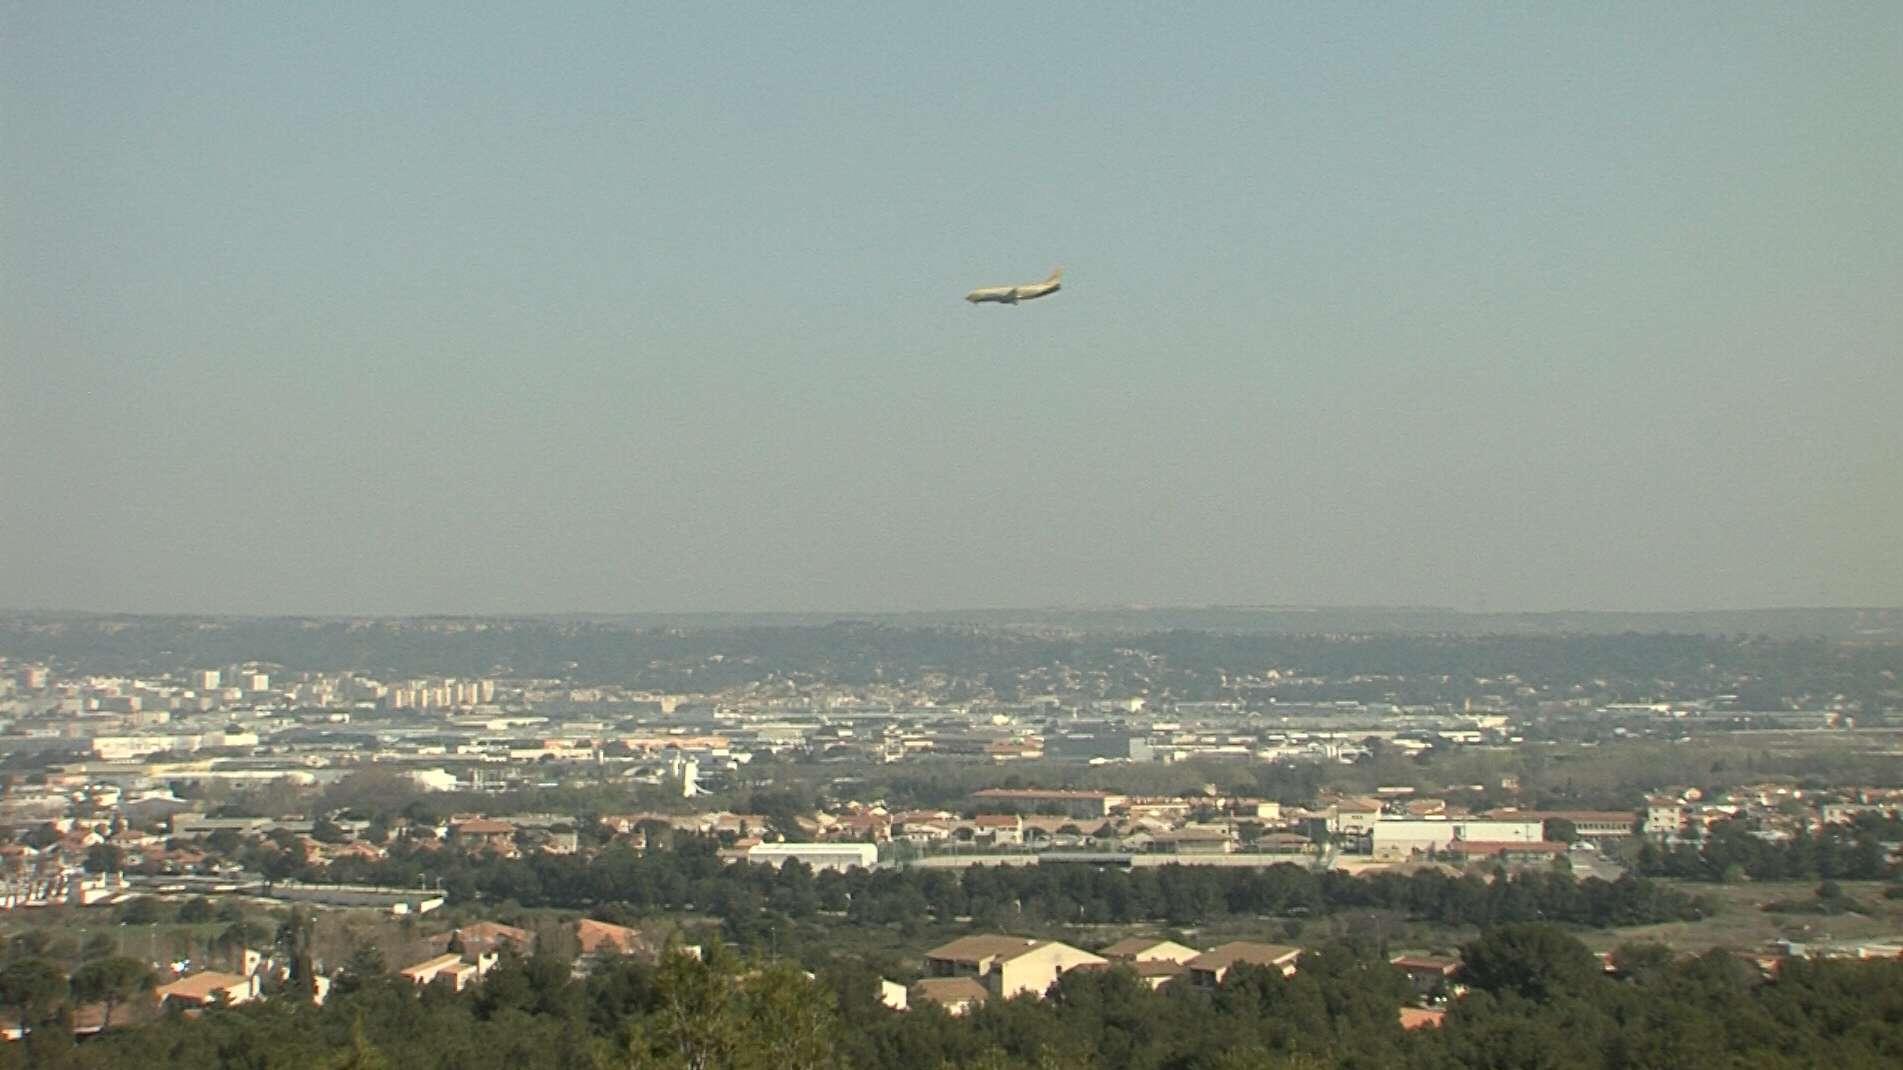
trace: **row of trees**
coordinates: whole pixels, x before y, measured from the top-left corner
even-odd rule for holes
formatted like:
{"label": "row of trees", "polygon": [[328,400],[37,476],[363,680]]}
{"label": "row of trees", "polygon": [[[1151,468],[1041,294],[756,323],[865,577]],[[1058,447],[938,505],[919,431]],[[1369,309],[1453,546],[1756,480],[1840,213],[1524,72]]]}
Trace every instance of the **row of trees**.
{"label": "row of trees", "polygon": [[116,1011],[144,994],[150,994],[157,982],[156,974],[149,964],[126,956],[114,955],[87,961],[68,976],[54,961],[37,957],[12,957],[0,967],[0,1005],[8,1009],[24,1038],[29,1038],[33,1030],[55,1019],[64,1018],[65,1032],[70,1033],[72,1007],[96,1003],[102,1009],[101,1029],[111,1029]]}
{"label": "row of trees", "polygon": [[1641,874],[1699,881],[1848,879],[1853,880],[1879,880],[1888,874],[1887,852],[1871,827],[1859,826],[1827,826],[1814,835],[1801,829],[1786,839],[1772,840],[1756,835],[1745,822],[1734,820],[1715,825],[1701,842],[1664,846],[1646,840],[1635,854],[1635,867]]}
{"label": "row of trees", "polygon": [[471,993],[416,988],[385,976],[352,977],[319,1008],[291,993],[190,1019],[168,1016],[76,1046],[50,1030],[0,1053],[0,1067],[30,1059],[48,1070],[150,1070],[155,1067],[392,1067],[533,1070],[755,1070],[936,1070],[1025,1067],[1052,1070],[1314,1070],[1318,1068],[1707,1068],[1890,1067],[1903,1062],[1903,963],[1880,961],[1791,962],[1769,983],[1751,965],[1722,952],[1682,960],[1656,944],[1619,949],[1623,980],[1608,976],[1582,944],[1550,925],[1522,924],[1491,929],[1462,950],[1470,995],[1451,1007],[1441,1027],[1406,1032],[1397,1017],[1409,994],[1406,981],[1368,946],[1338,942],[1305,954],[1295,975],[1239,966],[1213,992],[1172,985],[1155,992],[1125,970],[1071,972],[1045,997],[990,1002],[958,1020],[927,1004],[900,1013],[880,1004],[874,976],[850,960],[827,964],[813,981],[783,966],[739,960],[716,944],[702,961],[670,955],[658,967],[629,959],[606,963],[577,981],[567,961],[546,954],[508,960]]}
{"label": "row of trees", "polygon": [[515,859],[397,846],[386,860],[339,860],[328,869],[329,879],[410,887],[437,880],[453,900],[513,901],[523,905],[586,909],[614,903],[636,914],[691,910],[745,920],[767,911],[802,920],[822,913],[843,914],[853,923],[902,924],[972,918],[981,927],[1028,921],[1060,924],[1140,922],[1195,925],[1231,916],[1298,916],[1374,907],[1444,923],[1476,926],[1539,919],[1602,927],[1697,919],[1710,910],[1703,901],[1639,878],[1574,880],[1570,874],[1540,871],[1452,876],[1435,870],[1361,877],[1285,864],[1260,869],[1171,865],[1132,870],[1082,865],[971,867],[960,870],[899,869],[814,873],[794,861],[781,868],[723,862],[710,838],[682,837],[672,849],[640,853],[614,846],[591,857],[537,854]]}

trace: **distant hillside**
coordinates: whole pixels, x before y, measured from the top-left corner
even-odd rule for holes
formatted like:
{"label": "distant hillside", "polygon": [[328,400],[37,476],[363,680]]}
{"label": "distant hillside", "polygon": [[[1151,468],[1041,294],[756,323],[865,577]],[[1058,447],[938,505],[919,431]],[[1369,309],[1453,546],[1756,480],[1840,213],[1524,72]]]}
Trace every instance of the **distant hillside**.
{"label": "distant hillside", "polygon": [[880,613],[830,612],[772,613],[697,613],[535,616],[529,619],[618,623],[633,627],[702,630],[765,627],[811,627],[849,621],[905,627],[957,625],[996,628],[1052,628],[1084,633],[1148,633],[1180,630],[1246,634],[1528,636],[1608,635],[1625,633],[1903,641],[1903,607],[1837,608],[1792,608],[1644,613],[1577,611],[1539,613],[1471,612],[1435,607],[1350,607],[1238,606],[1176,607],[1115,606],[1090,608],[990,609]]}
{"label": "distant hillside", "polygon": [[914,614],[839,619],[821,615],[565,617],[274,618],[28,614],[0,617],[0,658],[50,662],[68,671],[145,674],[256,661],[295,671],[357,671],[386,676],[484,675],[624,683],[674,692],[803,680],[855,685],[950,677],[999,694],[1038,694],[1086,672],[1102,695],[1167,694],[1180,699],[1229,696],[1229,677],[1273,668],[1332,681],[1327,688],[1284,698],[1453,703],[1526,686],[1553,697],[1596,693],[1620,701],[1733,692],[1758,709],[1850,695],[1870,709],[1893,707],[1903,658],[1897,611],[1796,610],[1747,613],[1482,615],[1433,610],[1212,608]]}
{"label": "distant hillside", "polygon": [[1185,630],[1281,634],[1371,634],[1542,635],[1647,633],[1894,640],[1903,638],[1903,608],[1790,608],[1751,610],[1643,613],[1574,611],[1543,613],[1478,613],[1439,608],[1377,608],[1219,607],[1139,607],[1068,610],[1006,610],[902,616],[897,618],[1006,625],[1031,624],[1073,628],[1083,631],[1134,631]]}

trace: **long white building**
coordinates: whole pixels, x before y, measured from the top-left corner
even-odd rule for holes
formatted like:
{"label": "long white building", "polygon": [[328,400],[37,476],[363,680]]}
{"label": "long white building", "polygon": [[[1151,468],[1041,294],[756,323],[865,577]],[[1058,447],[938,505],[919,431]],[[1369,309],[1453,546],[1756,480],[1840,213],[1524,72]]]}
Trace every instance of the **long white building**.
{"label": "long white building", "polygon": [[843,872],[855,867],[873,869],[878,861],[877,845],[857,843],[764,843],[751,846],[746,856],[749,862],[780,866],[790,859],[797,859],[815,871],[830,869]]}
{"label": "long white building", "polygon": [[1384,819],[1373,823],[1371,831],[1371,850],[1379,858],[1404,858],[1416,852],[1426,853],[1443,849],[1456,840],[1495,843],[1536,843],[1544,839],[1542,821],[1486,820],[1456,820]]}

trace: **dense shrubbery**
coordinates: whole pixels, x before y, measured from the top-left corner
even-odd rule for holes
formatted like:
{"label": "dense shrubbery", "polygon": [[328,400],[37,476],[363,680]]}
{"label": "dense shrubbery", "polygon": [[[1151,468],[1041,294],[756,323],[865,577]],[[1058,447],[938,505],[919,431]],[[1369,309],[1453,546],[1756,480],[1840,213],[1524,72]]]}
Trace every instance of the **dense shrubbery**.
{"label": "dense shrubbery", "polygon": [[[814,983],[787,969],[744,964],[715,948],[706,964],[676,956],[657,969],[631,960],[610,963],[577,982],[565,961],[545,956],[507,962],[473,993],[416,990],[393,978],[355,978],[319,1009],[286,996],[189,1019],[170,1017],[73,1046],[58,1030],[41,1029],[31,1043],[33,1065],[53,1070],[179,1067],[389,1067],[533,1070],[667,1067],[900,1070],[994,1067],[1124,1070],[1357,1067],[1704,1068],[1890,1067],[1903,1062],[1903,963],[1881,961],[1792,962],[1769,984],[1747,963],[1721,952],[1679,962],[1656,945],[1620,951],[1628,979],[1613,980],[1577,941],[1546,925],[1512,925],[1490,931],[1464,949],[1472,993],[1451,1008],[1442,1028],[1404,1032],[1397,1023],[1407,984],[1367,948],[1335,943],[1305,955],[1295,977],[1241,966],[1213,993],[1174,986],[1155,993],[1125,971],[1068,973],[1045,1000],[1023,997],[984,1006],[959,1020],[926,1005],[900,1014],[878,1004],[874,976],[851,962],[825,968]],[[22,1065],[28,1053],[17,1043],[0,1052],[0,1065]]]}

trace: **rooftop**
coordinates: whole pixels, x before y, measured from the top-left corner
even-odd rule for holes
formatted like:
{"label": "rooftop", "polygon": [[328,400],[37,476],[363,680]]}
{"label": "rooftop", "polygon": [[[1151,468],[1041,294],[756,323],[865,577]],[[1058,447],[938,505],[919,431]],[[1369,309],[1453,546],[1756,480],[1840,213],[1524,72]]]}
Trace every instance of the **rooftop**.
{"label": "rooftop", "polygon": [[947,961],[976,963],[995,958],[1012,958],[1035,947],[1041,942],[1027,938],[1002,935],[986,934],[963,937],[926,952],[926,958]]}
{"label": "rooftop", "polygon": [[988,990],[975,979],[967,977],[950,978],[927,978],[914,983],[913,991],[919,999],[946,1005],[984,1002],[989,996]]}
{"label": "rooftop", "polygon": [[159,999],[174,998],[192,1002],[204,1002],[212,998],[215,993],[238,987],[248,987],[249,979],[241,975],[212,971],[205,971],[184,977],[156,989]]}
{"label": "rooftop", "polygon": [[1302,950],[1297,947],[1242,941],[1236,941],[1221,945],[1191,959],[1187,964],[1190,969],[1217,971],[1241,964],[1280,968],[1300,956]]}

